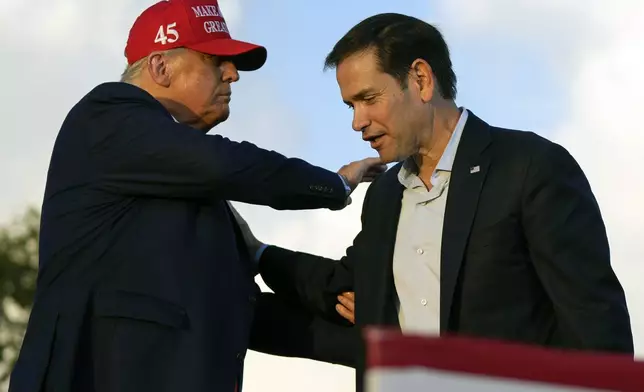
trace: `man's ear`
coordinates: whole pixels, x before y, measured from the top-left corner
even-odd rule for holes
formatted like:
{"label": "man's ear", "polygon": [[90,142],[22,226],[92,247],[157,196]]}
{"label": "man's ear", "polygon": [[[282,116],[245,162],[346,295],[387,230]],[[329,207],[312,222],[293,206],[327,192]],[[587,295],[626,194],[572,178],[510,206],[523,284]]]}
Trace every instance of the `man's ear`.
{"label": "man's ear", "polygon": [[431,66],[423,59],[416,59],[412,64],[410,70],[410,78],[415,84],[421,98],[425,102],[429,102],[432,98],[436,87]]}
{"label": "man's ear", "polygon": [[160,52],[154,52],[148,56],[147,66],[150,76],[157,84],[163,87],[169,87],[171,79],[171,67],[169,63],[169,58]]}

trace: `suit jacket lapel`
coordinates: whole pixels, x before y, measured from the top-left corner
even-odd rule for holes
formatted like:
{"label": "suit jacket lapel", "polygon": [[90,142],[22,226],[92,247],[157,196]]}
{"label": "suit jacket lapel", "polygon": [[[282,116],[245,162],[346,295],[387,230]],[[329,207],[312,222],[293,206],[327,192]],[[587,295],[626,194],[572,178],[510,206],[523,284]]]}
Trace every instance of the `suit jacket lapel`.
{"label": "suit jacket lapel", "polygon": [[441,298],[440,315],[440,328],[442,334],[450,329],[449,322],[451,315],[454,294],[464,256],[465,249],[477,208],[480,193],[490,165],[490,155],[487,147],[490,143],[489,126],[470,112],[457,150],[451,174],[443,227],[441,257],[441,281],[440,294]]}
{"label": "suit jacket lapel", "polygon": [[402,201],[403,187],[398,180],[397,175],[401,165],[399,164],[386,173],[386,178],[383,177],[382,192],[374,193],[373,211],[377,211],[377,220],[372,227],[382,230],[376,238],[373,248],[374,249],[372,263],[374,281],[373,286],[376,297],[374,301],[376,320],[379,324],[398,326],[398,322],[395,301],[396,296],[393,275],[393,257],[398,224]]}

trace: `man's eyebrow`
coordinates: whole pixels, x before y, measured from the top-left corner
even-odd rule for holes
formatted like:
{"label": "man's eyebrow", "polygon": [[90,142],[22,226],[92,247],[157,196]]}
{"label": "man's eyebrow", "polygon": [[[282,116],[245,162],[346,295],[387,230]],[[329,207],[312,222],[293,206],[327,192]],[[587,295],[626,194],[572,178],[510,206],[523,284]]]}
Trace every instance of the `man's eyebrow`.
{"label": "man's eyebrow", "polygon": [[352,96],[349,101],[344,101],[345,104],[350,105],[350,101],[357,101],[364,99],[366,95],[373,94],[374,90],[370,87],[368,87],[361,90]]}

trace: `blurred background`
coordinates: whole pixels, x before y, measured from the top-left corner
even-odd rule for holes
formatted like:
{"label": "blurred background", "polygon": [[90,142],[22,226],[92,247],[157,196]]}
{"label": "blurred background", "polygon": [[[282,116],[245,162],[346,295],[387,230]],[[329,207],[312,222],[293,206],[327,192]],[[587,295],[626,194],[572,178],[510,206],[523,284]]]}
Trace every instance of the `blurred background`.
{"label": "blurred background", "polygon": [[[333,71],[322,72],[323,58],[342,35],[362,19],[380,12],[397,12],[415,16],[439,26],[450,46],[458,83],[457,102],[493,125],[534,131],[565,146],[575,156],[587,174],[601,206],[608,229],[614,268],[626,290],[638,357],[644,357],[644,211],[644,131],[638,116],[644,103],[644,2],[633,0],[407,0],[398,2],[375,0],[309,2],[297,0],[219,0],[233,37],[264,44],[269,52],[267,65],[256,73],[242,73],[240,82],[234,85],[230,120],[212,130],[236,140],[245,140],[335,170],[347,162],[374,154],[351,128],[351,113],[341,101]],[[60,125],[70,108],[97,83],[117,80],[125,66],[124,47],[130,25],[155,0],[0,0],[0,35],[3,39],[0,65],[3,81],[0,96],[0,226],[0,378],[5,380],[19,346],[34,287],[37,259],[38,217],[51,150]],[[359,214],[366,186],[361,186],[353,197],[354,203],[343,211],[280,212],[256,206],[236,205],[261,241],[332,257],[341,257],[360,227]],[[245,392],[354,391],[353,370],[339,366],[251,353],[246,360]],[[0,381],[0,391],[6,390],[6,383]]]}

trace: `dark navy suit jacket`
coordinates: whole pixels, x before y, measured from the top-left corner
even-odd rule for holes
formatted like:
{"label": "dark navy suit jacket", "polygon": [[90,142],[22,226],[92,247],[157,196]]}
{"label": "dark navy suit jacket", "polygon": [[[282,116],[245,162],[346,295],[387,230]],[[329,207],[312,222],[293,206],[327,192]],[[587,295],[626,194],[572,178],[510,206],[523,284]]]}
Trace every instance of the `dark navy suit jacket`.
{"label": "dark navy suit jacket", "polygon": [[[440,335],[459,335],[575,350],[607,351],[633,356],[633,340],[628,309],[623,289],[612,268],[607,234],[599,206],[583,170],[565,148],[533,133],[491,126],[470,112],[459,144],[451,174],[442,234],[440,276]],[[349,364],[357,368],[357,390],[361,391],[365,360],[360,329],[366,326],[399,328],[393,269],[393,257],[404,188],[398,179],[400,163],[379,177],[369,188],[363,204],[362,229],[341,261],[270,246],[263,252],[259,266],[262,278],[276,294],[266,301],[278,301],[280,297],[299,300],[309,308],[309,316],[303,316],[298,340],[312,344],[288,347],[289,355]],[[335,310],[338,293],[355,290],[355,327],[348,326]],[[339,325],[329,325],[314,314],[321,315]],[[288,340],[276,335],[275,340]]]}
{"label": "dark navy suit jacket", "polygon": [[254,283],[250,258],[242,244],[226,200],[262,205],[278,209],[343,208],[347,194],[338,174],[258,147],[248,142],[236,143],[218,135],[210,135],[175,122],[168,111],[153,97],[137,87],[122,83],[105,83],[92,90],[69,113],[56,140],[48,174],[42,214],[39,273],[36,297],[21,353],[11,378],[10,392],[71,391],[233,391],[241,373],[248,342],[258,288]]}

